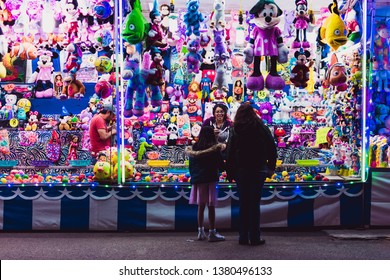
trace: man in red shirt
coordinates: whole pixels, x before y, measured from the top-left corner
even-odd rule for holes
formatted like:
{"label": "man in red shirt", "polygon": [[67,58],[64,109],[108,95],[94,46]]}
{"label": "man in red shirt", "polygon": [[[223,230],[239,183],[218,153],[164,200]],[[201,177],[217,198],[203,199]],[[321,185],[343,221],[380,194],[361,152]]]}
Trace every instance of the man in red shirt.
{"label": "man in red shirt", "polygon": [[116,134],[116,129],[114,125],[110,126],[106,125],[115,118],[115,107],[111,104],[105,104],[99,113],[94,116],[91,121],[89,129],[91,148],[91,153],[92,157],[96,158],[100,151],[106,150],[106,147],[111,147],[111,136]]}

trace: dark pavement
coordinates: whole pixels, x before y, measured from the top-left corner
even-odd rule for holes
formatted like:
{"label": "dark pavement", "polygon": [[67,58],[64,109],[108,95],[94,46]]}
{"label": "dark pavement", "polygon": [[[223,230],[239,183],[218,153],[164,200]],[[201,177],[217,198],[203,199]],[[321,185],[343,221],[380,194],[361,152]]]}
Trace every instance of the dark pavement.
{"label": "dark pavement", "polygon": [[390,260],[390,229],[371,230],[341,230],[293,231],[280,230],[276,231],[264,231],[263,236],[267,243],[262,246],[246,246],[238,245],[236,232],[220,232],[226,236],[226,241],[214,243],[194,240],[196,236],[196,232],[149,232],[141,233],[119,232],[94,232],[76,233],[54,232],[1,232],[0,259],[5,260],[21,259],[32,260],[53,259],[67,260],[71,259],[82,260],[129,260],[136,259],[155,260],[224,259],[240,260],[244,259],[295,260],[335,260],[339,259],[360,260]]}

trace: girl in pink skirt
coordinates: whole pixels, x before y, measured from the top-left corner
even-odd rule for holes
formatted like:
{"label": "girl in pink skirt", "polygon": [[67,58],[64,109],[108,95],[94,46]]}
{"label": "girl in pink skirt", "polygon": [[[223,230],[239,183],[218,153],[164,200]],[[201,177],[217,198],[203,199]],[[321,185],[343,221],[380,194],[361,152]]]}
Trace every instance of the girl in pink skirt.
{"label": "girl in pink skirt", "polygon": [[198,213],[197,217],[198,221],[198,240],[206,240],[206,235],[204,229],[204,209],[208,206],[209,226],[210,226],[208,238],[209,242],[223,241],[226,239],[215,230],[215,207],[217,204],[217,195],[216,186],[219,179],[219,170],[223,168],[223,162],[220,151],[224,150],[227,146],[224,144],[218,144],[215,137],[213,128],[209,126],[203,126],[200,132],[198,142],[193,145],[193,147],[187,147],[186,152],[189,157],[189,169],[191,177],[191,182],[192,186],[189,203],[198,205]]}

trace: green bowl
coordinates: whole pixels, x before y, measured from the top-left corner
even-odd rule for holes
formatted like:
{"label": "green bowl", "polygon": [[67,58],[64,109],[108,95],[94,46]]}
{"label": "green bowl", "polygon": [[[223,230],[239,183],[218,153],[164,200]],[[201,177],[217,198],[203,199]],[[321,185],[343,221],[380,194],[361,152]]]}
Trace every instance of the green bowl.
{"label": "green bowl", "polygon": [[318,166],[319,164],[319,160],[311,159],[307,159],[303,160],[296,160],[297,165],[300,166]]}

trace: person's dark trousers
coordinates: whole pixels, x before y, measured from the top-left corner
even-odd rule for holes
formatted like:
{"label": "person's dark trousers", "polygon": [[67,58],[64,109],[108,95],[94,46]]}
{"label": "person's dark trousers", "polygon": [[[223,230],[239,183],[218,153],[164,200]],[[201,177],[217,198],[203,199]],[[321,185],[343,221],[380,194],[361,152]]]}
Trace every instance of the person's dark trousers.
{"label": "person's dark trousers", "polygon": [[239,240],[240,244],[248,243],[248,238],[252,244],[260,242],[260,203],[262,190],[266,176],[266,174],[258,171],[243,169],[239,169],[237,173],[237,184],[239,195],[239,207],[240,205],[239,214],[240,219]]}

